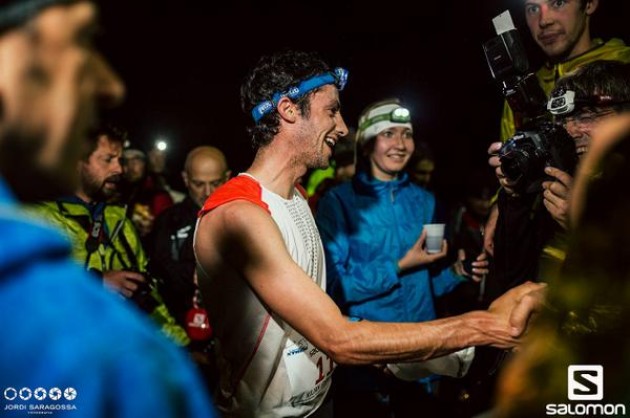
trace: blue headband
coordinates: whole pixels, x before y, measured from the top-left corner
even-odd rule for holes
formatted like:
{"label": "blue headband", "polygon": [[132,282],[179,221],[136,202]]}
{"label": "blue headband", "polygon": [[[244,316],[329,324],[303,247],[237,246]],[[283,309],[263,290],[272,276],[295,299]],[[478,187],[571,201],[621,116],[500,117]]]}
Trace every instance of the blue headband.
{"label": "blue headband", "polygon": [[70,4],[78,0],[8,0],[0,1],[0,31],[2,31],[17,27],[23,24],[46,8],[53,6]]}
{"label": "blue headband", "polygon": [[266,115],[274,111],[277,104],[283,97],[287,97],[293,100],[300,98],[309,92],[322,86],[329,84],[333,84],[337,86],[338,90],[343,90],[347,82],[348,76],[348,70],[341,68],[336,68],[333,72],[323,73],[302,81],[299,85],[289,88],[288,91],[282,93],[278,92],[273,95],[272,100],[267,100],[260,103],[252,109],[251,114],[256,124]]}

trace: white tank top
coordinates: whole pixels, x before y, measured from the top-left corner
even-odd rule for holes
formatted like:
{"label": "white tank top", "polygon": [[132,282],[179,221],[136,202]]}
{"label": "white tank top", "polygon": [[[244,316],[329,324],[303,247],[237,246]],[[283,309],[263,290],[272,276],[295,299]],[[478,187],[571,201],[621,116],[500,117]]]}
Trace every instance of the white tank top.
{"label": "white tank top", "polygon": [[[335,365],[331,359],[278,317],[264,305],[245,280],[223,280],[219,275],[202,273],[207,277],[213,277],[204,298],[210,310],[210,317],[216,337],[216,349],[221,378],[217,404],[226,417],[273,417],[308,416],[320,406],[331,384],[330,378]],[[296,188],[291,199],[285,199],[261,186],[259,182],[249,174],[241,174],[216,190],[206,203],[200,214],[200,218],[220,205],[236,200],[245,200],[260,206],[268,212],[278,226],[291,257],[324,291],[326,281],[324,251],[318,231],[305,197]]]}

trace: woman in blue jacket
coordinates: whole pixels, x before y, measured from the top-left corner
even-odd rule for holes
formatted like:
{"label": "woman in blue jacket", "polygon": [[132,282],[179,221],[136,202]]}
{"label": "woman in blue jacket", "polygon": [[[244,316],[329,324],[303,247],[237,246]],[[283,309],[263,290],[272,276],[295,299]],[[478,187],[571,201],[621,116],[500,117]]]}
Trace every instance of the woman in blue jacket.
{"label": "woman in blue jacket", "polygon": [[[432,193],[410,181],[404,169],[414,151],[414,144],[410,113],[395,99],[370,105],[361,115],[357,132],[358,150],[358,162],[357,173],[350,182],[346,182],[332,189],[321,198],[317,211],[317,222],[326,252],[328,291],[344,313],[352,318],[376,321],[401,322],[420,322],[436,319],[434,297],[448,293],[464,280],[460,261],[453,267],[444,264],[448,244],[443,243],[442,251],[436,254],[428,254],[424,248],[425,236],[422,226],[435,221],[435,199]],[[407,388],[386,389],[380,382],[381,376],[373,376],[373,369],[365,368],[366,377],[358,367],[348,372],[341,372],[338,381],[343,387],[346,380],[351,380],[352,396],[345,389],[342,402],[354,400],[354,413],[358,405],[366,406],[368,416],[382,416],[377,411],[382,402],[371,403],[372,398],[382,396],[383,392],[392,392],[392,402]],[[474,274],[484,274],[487,262],[478,260]],[[366,393],[367,400],[357,393]],[[409,412],[417,415],[418,409]],[[394,416],[406,416],[400,412]],[[335,403],[340,405],[336,396]]]}

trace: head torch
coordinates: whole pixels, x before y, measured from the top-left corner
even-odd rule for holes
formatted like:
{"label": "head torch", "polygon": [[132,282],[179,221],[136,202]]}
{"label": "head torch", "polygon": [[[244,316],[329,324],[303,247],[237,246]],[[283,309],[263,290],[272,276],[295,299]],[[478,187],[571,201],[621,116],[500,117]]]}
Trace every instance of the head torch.
{"label": "head torch", "polygon": [[343,90],[347,82],[348,76],[348,70],[339,67],[331,72],[320,74],[305,80],[296,86],[290,88],[284,92],[278,92],[273,95],[272,99],[261,102],[252,109],[251,114],[256,124],[266,115],[272,113],[280,100],[285,97],[295,100],[318,88],[328,84],[334,84],[339,91]]}
{"label": "head torch", "polygon": [[583,108],[614,107],[616,106],[626,108],[630,102],[626,101],[619,101],[608,95],[597,95],[589,97],[585,99],[576,99],[576,93],[571,90],[560,89],[553,93],[547,104],[547,110],[552,114],[556,116],[565,116]]}
{"label": "head torch", "polygon": [[575,92],[571,90],[560,89],[554,94],[548,102],[547,106],[547,110],[554,115],[564,115],[573,112],[575,109]]}
{"label": "head torch", "polygon": [[390,112],[383,114],[375,116],[364,121],[359,128],[363,130],[375,124],[380,122],[387,121],[394,123],[411,123],[411,114],[409,110],[402,107],[398,107]]}

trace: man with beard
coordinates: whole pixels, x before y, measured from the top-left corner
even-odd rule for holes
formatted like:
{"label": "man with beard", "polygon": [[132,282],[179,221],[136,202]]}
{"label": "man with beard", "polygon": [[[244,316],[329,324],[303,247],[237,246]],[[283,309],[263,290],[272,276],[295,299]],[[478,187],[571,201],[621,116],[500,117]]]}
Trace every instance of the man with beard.
{"label": "man with beard", "polygon": [[162,302],[152,278],[147,274],[147,258],[132,222],[127,218],[123,207],[109,202],[116,194],[122,173],[120,160],[126,134],[115,127],[106,127],[98,130],[84,142],[84,154],[77,166],[80,183],[74,195],[39,204],[35,208],[35,212],[58,226],[66,232],[73,242],[73,256],[87,270],[102,278],[103,284],[109,288],[134,301],[141,309],[150,314],[162,328],[165,333],[177,342],[184,345],[189,342],[185,332],[174,320]]}
{"label": "man with beard", "polygon": [[53,198],[72,192],[77,186],[76,166],[80,155],[80,142],[92,124],[97,108],[118,104],[124,96],[124,85],[93,46],[92,38],[97,24],[97,9],[92,1],[52,0],[0,0],[0,316],[2,320],[3,338],[0,350],[0,386],[5,398],[4,409],[16,405],[26,408],[26,402],[17,397],[18,390],[28,397],[32,390],[66,395],[62,402],[27,402],[34,406],[55,407],[60,415],[97,417],[148,416],[156,418],[213,416],[211,406],[194,371],[182,353],[137,313],[105,291],[70,258],[71,248],[67,239],[57,231],[24,216],[18,203]]}
{"label": "man with beard", "polygon": [[[341,68],[333,70],[316,55],[297,51],[286,51],[262,58],[241,86],[242,108],[254,119],[250,131],[257,154],[248,170],[227,182],[209,197],[201,211],[194,242],[199,284],[215,334],[220,379],[217,400],[224,417],[285,417],[289,416],[332,417],[332,404],[326,400],[335,363],[360,365],[404,361],[418,361],[445,355],[467,346],[490,345],[503,348],[515,347],[530,311],[523,303],[538,286],[530,283],[514,289],[494,302],[488,311],[477,311],[445,319],[420,323],[386,323],[344,317],[338,307],[326,294],[326,264],[321,240],[303,190],[295,185],[308,169],[327,167],[336,143],[349,132],[341,115],[339,93],[347,79],[347,71]],[[408,257],[413,261],[423,256],[418,244]],[[510,321],[519,310],[518,321]]]}

